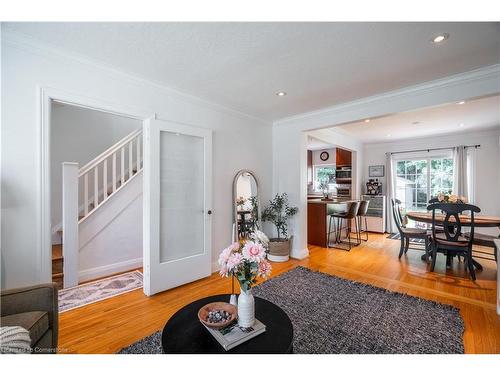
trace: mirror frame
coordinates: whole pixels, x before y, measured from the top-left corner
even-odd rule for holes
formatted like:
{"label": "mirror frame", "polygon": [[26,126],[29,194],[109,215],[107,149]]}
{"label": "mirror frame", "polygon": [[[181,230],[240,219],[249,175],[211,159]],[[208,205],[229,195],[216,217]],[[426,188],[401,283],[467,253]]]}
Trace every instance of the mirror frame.
{"label": "mirror frame", "polygon": [[256,184],[257,192],[257,202],[258,208],[257,206],[258,218],[257,223],[259,228],[262,228],[261,217],[261,204],[260,193],[261,195],[260,189],[259,182],[254,172],[250,170],[246,169],[242,169],[237,172],[233,180],[233,202],[232,200],[233,206],[233,218],[232,243],[239,240],[238,234],[237,219],[238,221],[237,214],[238,216],[236,203],[237,193],[237,183],[240,176],[247,173],[251,175],[254,179]]}

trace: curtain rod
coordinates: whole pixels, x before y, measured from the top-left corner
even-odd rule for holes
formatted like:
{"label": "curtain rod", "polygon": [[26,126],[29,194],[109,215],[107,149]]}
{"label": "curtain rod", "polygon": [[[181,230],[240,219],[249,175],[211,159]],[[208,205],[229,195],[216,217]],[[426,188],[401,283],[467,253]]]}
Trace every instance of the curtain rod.
{"label": "curtain rod", "polygon": [[[452,147],[444,147],[440,148],[432,148],[415,150],[407,151],[390,152],[389,154],[393,155],[394,154],[406,153],[421,152],[427,151],[428,152],[438,150],[450,150],[454,148]],[[468,148],[473,147],[476,148],[481,147],[480,143],[475,145],[468,145],[463,147]]]}

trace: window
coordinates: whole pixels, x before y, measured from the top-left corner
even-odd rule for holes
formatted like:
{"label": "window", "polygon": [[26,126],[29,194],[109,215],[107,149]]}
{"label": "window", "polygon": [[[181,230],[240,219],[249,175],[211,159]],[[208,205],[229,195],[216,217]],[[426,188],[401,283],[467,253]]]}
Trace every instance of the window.
{"label": "window", "polygon": [[400,160],[395,161],[395,173],[394,177],[395,197],[401,201],[404,208],[409,211],[425,211],[429,200],[440,192],[451,192],[453,184],[453,160],[451,157],[436,156],[432,157]]}
{"label": "window", "polygon": [[335,165],[318,165],[314,167],[314,187],[315,191],[320,191],[320,184],[325,181],[328,185],[330,190],[335,186],[336,170]]}

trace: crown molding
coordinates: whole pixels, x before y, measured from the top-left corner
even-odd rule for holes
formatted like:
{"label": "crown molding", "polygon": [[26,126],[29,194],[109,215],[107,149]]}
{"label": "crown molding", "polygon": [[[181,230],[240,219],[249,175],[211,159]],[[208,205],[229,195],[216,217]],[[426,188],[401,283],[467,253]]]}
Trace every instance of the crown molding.
{"label": "crown molding", "polygon": [[[363,143],[363,147],[365,150],[373,148],[387,147],[409,143],[414,143],[419,144],[426,141],[431,140],[445,140],[443,141],[451,140],[452,142],[456,139],[467,137],[473,138],[474,137],[496,137],[500,136],[500,124],[496,127],[492,128],[486,128],[461,132],[451,132],[425,136],[392,140],[392,141],[379,142],[367,143]],[[425,147],[423,146],[417,146],[420,147]]]}
{"label": "crown molding", "polygon": [[[276,126],[305,124],[310,126],[314,123],[318,124],[320,127],[331,118],[333,119],[344,113],[359,111],[360,113],[369,111],[371,106],[386,105],[392,103],[396,103],[433,93],[439,90],[450,90],[457,87],[483,83],[492,83],[500,93],[500,64],[495,64],[470,71],[423,83],[363,98],[321,109],[292,116],[277,120],[272,124]],[[374,117],[387,114],[379,114],[375,116],[360,116],[357,120],[367,117]],[[340,124],[333,122],[328,125],[333,126]],[[442,103],[434,103],[435,106]],[[459,96],[457,100],[463,99]],[[354,117],[351,121],[355,121]]]}
{"label": "crown molding", "polygon": [[44,42],[39,41],[28,35],[15,31],[4,26],[1,31],[2,42],[10,45],[16,48],[32,53],[36,53],[50,59],[58,58],[63,59],[68,59],[80,64],[90,66],[109,74],[117,76],[129,82],[144,86],[149,86],[167,95],[175,97],[183,102],[204,107],[208,109],[233,115],[246,120],[256,121],[263,125],[268,126],[272,125],[272,122],[238,110],[183,92],[117,68],[109,64],[89,58],[81,54],[64,50]]}

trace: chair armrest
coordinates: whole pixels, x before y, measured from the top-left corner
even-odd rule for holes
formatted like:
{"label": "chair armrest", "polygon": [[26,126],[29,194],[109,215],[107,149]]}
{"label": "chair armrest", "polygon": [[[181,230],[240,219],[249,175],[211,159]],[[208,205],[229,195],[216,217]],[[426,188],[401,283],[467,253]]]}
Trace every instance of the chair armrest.
{"label": "chair armrest", "polygon": [[0,291],[1,301],[0,305],[1,309],[1,316],[9,315],[33,311],[44,311],[48,312],[49,321],[49,325],[53,332],[53,339],[57,346],[58,326],[58,289],[56,283],[49,283],[45,284],[41,284],[28,287]]}

